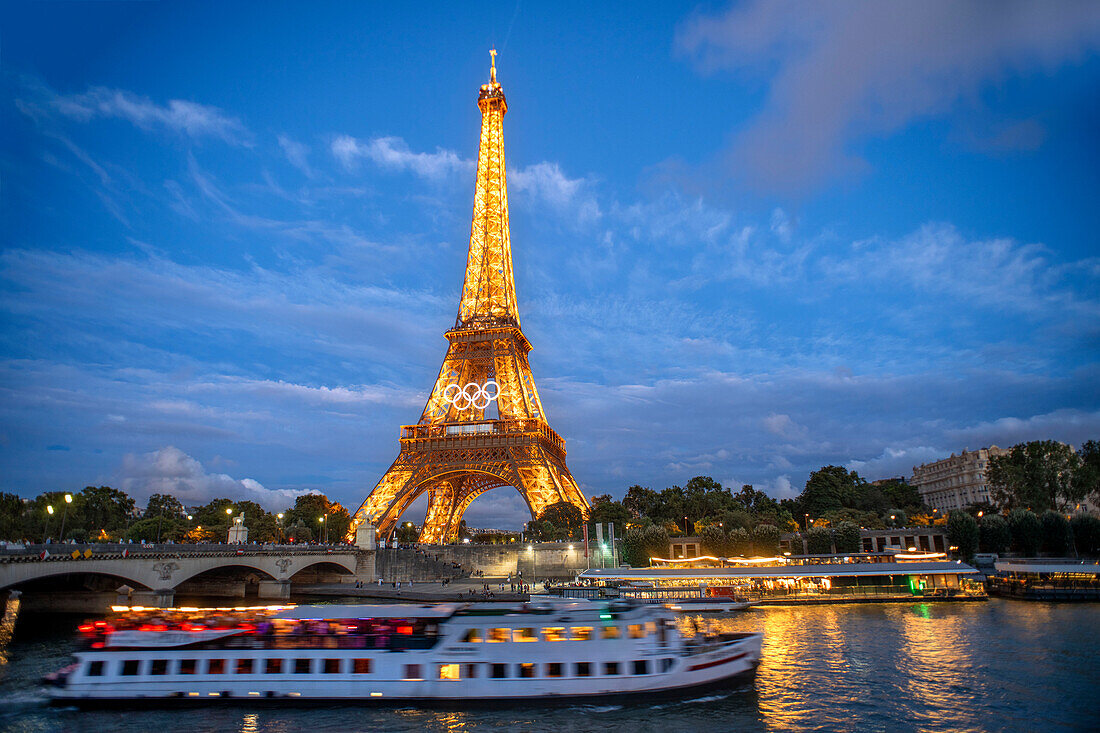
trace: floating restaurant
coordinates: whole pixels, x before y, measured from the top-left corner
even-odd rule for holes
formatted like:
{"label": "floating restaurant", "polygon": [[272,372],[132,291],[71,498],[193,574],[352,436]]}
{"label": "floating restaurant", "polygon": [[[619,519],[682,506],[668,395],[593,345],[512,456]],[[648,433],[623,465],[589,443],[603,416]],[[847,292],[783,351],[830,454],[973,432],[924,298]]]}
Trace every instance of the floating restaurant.
{"label": "floating restaurant", "polygon": [[1053,601],[1100,601],[1100,565],[1054,559],[1026,560],[999,561],[995,563],[995,574],[987,578],[989,593],[993,595],[1024,600]]}
{"label": "floating restaurant", "polygon": [[[659,603],[701,598],[725,597],[768,605],[929,600],[983,600],[987,598],[978,570],[960,562],[941,559],[926,559],[922,555],[894,556],[884,562],[864,556],[837,556],[830,558],[771,558],[739,559],[735,565],[719,567],[672,567],[630,568],[589,569],[579,574],[576,585],[553,589],[566,597],[621,597]],[[937,553],[927,553],[933,557],[943,557]]]}

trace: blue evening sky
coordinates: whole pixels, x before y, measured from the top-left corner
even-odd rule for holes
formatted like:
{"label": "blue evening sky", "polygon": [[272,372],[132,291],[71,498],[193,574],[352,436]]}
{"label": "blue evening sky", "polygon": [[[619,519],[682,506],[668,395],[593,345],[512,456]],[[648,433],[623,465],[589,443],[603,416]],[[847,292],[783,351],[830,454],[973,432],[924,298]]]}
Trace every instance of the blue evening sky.
{"label": "blue evening sky", "polygon": [[[908,474],[914,465],[965,449],[1048,437],[1075,444],[1100,436],[1100,6],[1094,2],[748,2],[729,4],[631,3],[7,3],[0,14],[0,301],[0,489],[25,494],[105,483],[142,497],[169,490],[191,504],[224,495],[256,499],[275,509],[313,488],[355,509],[397,453],[398,426],[416,421],[446,349],[465,262],[480,115],[475,104],[493,43],[510,108],[505,122],[516,282],[535,375],[552,425],[567,440],[570,467],[587,494],[621,494],[633,483],[662,488],[705,473],[734,488],[749,482],[779,497],[797,494],[812,469],[843,463],[871,479]],[[476,500],[467,517],[471,525],[516,526],[527,518],[518,493],[499,489]]]}

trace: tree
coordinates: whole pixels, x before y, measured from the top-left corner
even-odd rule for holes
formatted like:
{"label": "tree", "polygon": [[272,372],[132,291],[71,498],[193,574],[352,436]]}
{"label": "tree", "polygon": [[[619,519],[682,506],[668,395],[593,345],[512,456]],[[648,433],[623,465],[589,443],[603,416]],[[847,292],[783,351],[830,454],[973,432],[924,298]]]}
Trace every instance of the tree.
{"label": "tree", "polygon": [[979,529],[976,519],[963,511],[953,511],[948,514],[947,529],[947,536],[949,544],[957,548],[956,552],[960,557],[968,559],[972,557],[978,546],[979,534]]}
{"label": "tree", "polygon": [[607,503],[613,501],[613,499],[610,494],[604,494],[600,495],[594,496],[590,498],[590,506],[594,508],[600,504]]}
{"label": "tree", "polygon": [[875,488],[881,492],[887,503],[887,507],[891,506],[912,512],[920,509],[923,504],[923,500],[918,489],[903,479],[891,479],[881,483]]}
{"label": "tree", "polygon": [[659,497],[658,493],[647,487],[635,485],[628,489],[622,503],[625,508],[636,518],[649,518],[657,521],[656,511],[659,503]]}
{"label": "tree", "polygon": [[80,492],[81,505],[80,510],[83,520],[83,526],[90,531],[97,531],[104,529],[110,531],[125,528],[133,515],[136,506],[134,500],[123,491],[105,486],[96,487],[88,486]]}
{"label": "tree", "polygon": [[779,548],[780,532],[776,526],[768,524],[760,524],[753,530],[752,537],[753,548],[756,554],[769,556],[777,553]]}
{"label": "tree", "polygon": [[703,528],[700,537],[703,554],[720,557],[727,557],[730,555],[728,539],[725,530],[717,524],[712,524]]}
{"label": "tree", "polygon": [[589,519],[591,524],[606,523],[614,523],[616,535],[621,536],[625,533],[628,523],[632,518],[631,514],[619,501],[606,501],[593,505]]}
{"label": "tree", "polygon": [[670,542],[668,533],[664,528],[658,525],[651,525],[645,529],[643,537],[644,543],[644,548],[647,554],[646,564],[648,565],[648,558],[653,557],[659,557],[663,558],[668,556],[670,547]]}
{"label": "tree", "polygon": [[313,532],[310,526],[300,522],[288,526],[285,532],[289,542],[294,543],[307,543],[313,540]]}
{"label": "tree", "polygon": [[4,492],[0,492],[0,539],[7,540],[16,540],[23,539],[25,535],[25,521],[26,505],[22,498],[14,494]]}
{"label": "tree", "polygon": [[859,494],[866,482],[855,472],[850,472],[842,467],[829,465],[811,473],[799,500],[802,509],[812,517],[820,516],[829,510],[844,507],[855,507]]}
{"label": "tree", "polygon": [[1000,554],[1006,550],[1011,540],[1011,535],[1008,524],[1004,517],[996,514],[986,514],[981,519],[979,526],[979,546],[983,552]]}
{"label": "tree", "polygon": [[1079,502],[1085,496],[1078,493],[1082,490],[1081,480],[1074,480],[1081,460],[1071,447],[1060,442],[1047,440],[1030,442],[1013,446],[1006,455],[990,457],[987,469],[987,476],[993,502],[1008,509],[1024,508],[1039,512],[1048,509],[1062,510]]}
{"label": "tree", "polygon": [[752,554],[753,545],[752,540],[752,536],[746,528],[742,527],[736,527],[728,532],[728,539],[730,551],[728,557],[737,556],[746,557]]}
{"label": "tree", "polygon": [[862,551],[862,541],[860,529],[856,524],[849,522],[839,522],[833,529],[835,547],[837,552],[842,553],[857,553]]}
{"label": "tree", "polygon": [[1034,513],[1025,509],[1014,509],[1006,516],[1012,540],[1012,547],[1014,551],[1025,556],[1033,556],[1037,554],[1042,538],[1042,526],[1040,521]]}
{"label": "tree", "polygon": [[832,532],[829,528],[816,526],[809,529],[805,534],[808,554],[814,555],[823,554],[831,554],[833,541]]}
{"label": "tree", "polygon": [[[327,532],[327,538],[330,543],[343,541],[349,531],[351,520],[347,510],[338,503],[331,502],[323,493],[307,493],[296,497],[294,506],[284,512],[284,524],[288,526],[301,524],[313,528],[312,534],[322,539]],[[320,521],[323,516],[325,521]]]}
{"label": "tree", "polygon": [[136,520],[125,532],[125,538],[136,541],[155,542],[167,540],[179,541],[186,535],[188,530],[185,522],[173,517],[167,518],[157,516]]}
{"label": "tree", "polygon": [[1071,528],[1077,553],[1081,555],[1094,556],[1100,554],[1100,519],[1089,515],[1077,515],[1070,520]]}
{"label": "tree", "polygon": [[572,537],[581,527],[584,521],[584,515],[576,505],[563,501],[558,501],[546,507],[538,516],[538,521],[550,524],[567,536]]}
{"label": "tree", "polygon": [[419,536],[419,529],[411,522],[406,521],[401,523],[396,530],[396,538],[399,543],[408,544],[415,543]]}
{"label": "tree", "polygon": [[1042,527],[1042,548],[1044,552],[1054,555],[1063,555],[1072,550],[1073,546],[1072,530],[1069,521],[1061,514],[1052,510],[1048,510],[1041,515],[1040,520]]}
{"label": "tree", "polygon": [[885,516],[887,525],[892,528],[908,526],[908,517],[905,511],[899,508],[894,508],[888,510]]}
{"label": "tree", "polygon": [[1078,467],[1074,475],[1074,492],[1078,502],[1087,499],[1096,499],[1100,494],[1100,442],[1091,440],[1084,443],[1077,452],[1078,460]]}
{"label": "tree", "polygon": [[161,494],[157,493],[149,497],[143,517],[147,518],[165,517],[178,518],[185,515],[185,511],[183,505],[176,497],[166,494]]}

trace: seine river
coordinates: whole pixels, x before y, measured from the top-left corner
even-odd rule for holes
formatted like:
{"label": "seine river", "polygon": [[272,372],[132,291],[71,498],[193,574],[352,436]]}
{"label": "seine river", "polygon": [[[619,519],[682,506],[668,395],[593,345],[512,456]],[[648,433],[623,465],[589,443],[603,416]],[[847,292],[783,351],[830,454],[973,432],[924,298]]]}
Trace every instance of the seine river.
{"label": "seine river", "polygon": [[361,730],[408,731],[520,730],[545,732],[626,731],[741,731],[832,730],[857,731],[1100,730],[1100,604],[1062,605],[993,600],[987,603],[853,605],[756,609],[714,622],[729,630],[762,630],[765,634],[763,662],[754,685],[742,689],[673,703],[620,706],[587,705],[463,712],[430,710],[344,707],[297,709],[208,708],[194,711],[82,712],[47,707],[36,679],[66,663],[73,639],[68,629],[23,627],[6,649],[0,650],[0,731],[205,731],[346,733]]}

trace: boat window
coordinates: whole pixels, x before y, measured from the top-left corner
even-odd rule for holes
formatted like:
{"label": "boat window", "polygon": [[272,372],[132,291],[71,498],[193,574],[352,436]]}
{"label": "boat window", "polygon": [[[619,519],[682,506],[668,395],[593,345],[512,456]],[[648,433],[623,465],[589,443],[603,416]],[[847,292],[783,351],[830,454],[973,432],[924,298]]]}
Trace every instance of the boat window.
{"label": "boat window", "polygon": [[673,659],[669,658],[665,658],[661,660],[661,672],[668,672],[673,666]]}
{"label": "boat window", "polygon": [[591,676],[591,664],[588,662],[577,662],[575,665],[575,676],[580,677],[586,677]]}
{"label": "boat window", "polygon": [[168,663],[168,659],[156,659],[151,661],[150,674],[153,675],[163,675],[167,674]]}
{"label": "boat window", "polygon": [[482,640],[480,629],[469,629],[462,639],[463,642],[470,643],[480,643]]}
{"label": "boat window", "polygon": [[566,641],[565,629],[562,627],[543,627],[542,630],[543,637],[545,641],[551,642]]}
{"label": "boat window", "polygon": [[456,662],[451,664],[443,664],[439,665],[438,676],[439,680],[456,680],[460,679],[460,666]]}
{"label": "boat window", "polygon": [[592,639],[593,627],[571,627],[571,635],[570,639],[573,641],[584,641]]}
{"label": "boat window", "polygon": [[629,637],[633,639],[645,638],[645,627],[641,624],[632,624],[628,626]]}
{"label": "boat window", "polygon": [[404,679],[409,680],[417,680],[421,679],[420,666],[419,664],[404,664],[405,674]]}
{"label": "boat window", "polygon": [[86,671],[87,676],[102,676],[103,674],[104,662],[101,660],[89,662],[87,672]]}
{"label": "boat window", "polygon": [[633,663],[633,674],[637,675],[641,675],[648,674],[648,660],[635,660]]}
{"label": "boat window", "polygon": [[518,628],[513,630],[513,640],[516,642],[534,642],[538,640],[536,633],[534,628]]}
{"label": "boat window", "polygon": [[491,671],[490,678],[507,678],[507,665],[502,663],[495,663],[491,665]]}
{"label": "boat window", "polygon": [[222,659],[208,659],[207,674],[224,674],[225,672],[226,660]]}
{"label": "boat window", "polygon": [[191,675],[196,674],[197,666],[197,660],[193,659],[183,659],[179,661],[179,668],[178,673],[182,675]]}
{"label": "boat window", "polygon": [[353,674],[369,674],[371,671],[371,659],[367,658],[358,658],[353,660]]}
{"label": "boat window", "polygon": [[601,635],[603,639],[617,639],[621,638],[621,633],[619,627],[611,625],[602,627],[602,633]]}
{"label": "boat window", "polygon": [[282,673],[282,666],[283,660],[279,658],[271,658],[266,660],[265,659],[264,673],[269,674],[278,674]]}
{"label": "boat window", "polygon": [[341,659],[333,659],[325,659],[323,663],[323,673],[328,674],[339,674],[341,666]]}
{"label": "boat window", "polygon": [[311,664],[312,660],[308,658],[299,658],[295,660],[294,670],[294,674],[309,674],[311,669]]}
{"label": "boat window", "polygon": [[475,663],[465,664],[465,678],[477,678],[478,664]]}
{"label": "boat window", "polygon": [[521,678],[535,678],[535,665],[532,663],[520,663],[518,666],[518,676]]}
{"label": "boat window", "polygon": [[253,670],[253,659],[237,659],[236,674],[251,674]]}
{"label": "boat window", "polygon": [[122,667],[122,675],[133,676],[138,674],[140,660],[124,660]]}
{"label": "boat window", "polygon": [[646,622],[645,627],[645,635],[651,635],[656,633],[656,622]]}
{"label": "boat window", "polygon": [[546,668],[546,677],[562,677],[562,663],[558,662],[553,663],[547,663]]}
{"label": "boat window", "polygon": [[505,642],[510,640],[511,636],[511,630],[508,628],[493,628],[489,630],[487,641],[491,643],[498,642]]}
{"label": "boat window", "polygon": [[604,662],[604,675],[619,675],[619,662]]}

